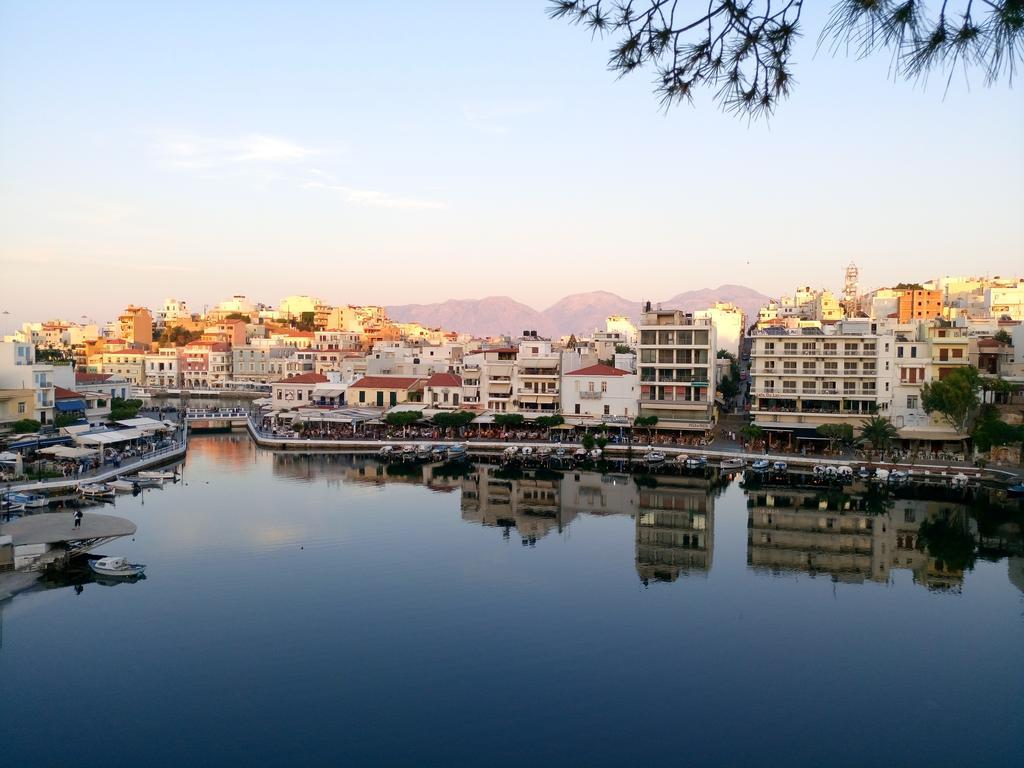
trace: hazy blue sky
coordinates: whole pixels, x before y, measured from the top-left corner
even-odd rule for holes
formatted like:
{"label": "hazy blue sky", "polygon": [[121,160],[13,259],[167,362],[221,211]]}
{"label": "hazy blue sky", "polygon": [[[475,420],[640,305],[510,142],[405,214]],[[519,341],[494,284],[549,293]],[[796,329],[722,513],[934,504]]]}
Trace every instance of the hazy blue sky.
{"label": "hazy blue sky", "polygon": [[605,69],[608,44],[545,15],[546,0],[496,2],[33,2],[0,2],[0,306],[16,318],[89,315],[105,320],[128,301],[156,304],[165,296],[183,296],[199,307],[237,291],[270,303],[289,293],[314,293],[336,303],[398,303],[506,294],[540,307],[567,293],[607,288],[630,298],[664,298],[682,290],[736,281],[777,295],[799,282],[838,287],[845,263],[856,259],[866,286],[952,273],[1009,274],[1024,265],[1024,98],[1006,85],[986,89],[976,73],[969,91],[958,77],[944,99],[942,77],[925,88],[888,79],[886,56],[862,62],[813,50],[829,2],[809,2],[796,63],[797,89],[770,123],[749,124],[722,113],[708,100],[660,113],[647,72],[619,81]]}

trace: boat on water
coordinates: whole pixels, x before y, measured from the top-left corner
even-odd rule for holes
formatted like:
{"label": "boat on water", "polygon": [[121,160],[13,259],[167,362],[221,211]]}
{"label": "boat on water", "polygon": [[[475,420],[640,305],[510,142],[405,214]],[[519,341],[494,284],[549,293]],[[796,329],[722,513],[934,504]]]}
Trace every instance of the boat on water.
{"label": "boat on water", "polygon": [[404,445],[401,449],[401,458],[404,460],[410,460],[416,457],[416,446],[412,445]]}
{"label": "boat on water", "polygon": [[600,460],[603,454],[602,449],[598,448],[593,448],[589,453],[590,459],[595,461]]}
{"label": "boat on water", "polygon": [[758,459],[752,463],[751,467],[754,471],[761,472],[767,471],[771,465],[769,461],[765,459]]}
{"label": "boat on water", "polygon": [[863,466],[858,469],[857,474],[858,478],[862,480],[869,480],[875,475],[871,467]]}
{"label": "boat on water", "polygon": [[530,446],[523,446],[518,452],[524,457],[529,457],[533,455],[534,449]]}
{"label": "boat on water", "polygon": [[129,578],[141,576],[144,572],[146,565],[129,563],[124,557],[104,557],[96,560],[90,560],[88,564],[91,570],[95,573],[103,576]]}
{"label": "boat on water", "polygon": [[455,444],[447,448],[447,459],[450,461],[460,461],[468,458],[468,445],[459,443],[461,444]]}
{"label": "boat on water", "polygon": [[119,478],[107,483],[108,486],[119,492],[134,492],[138,490],[141,490],[142,486],[138,481],[134,481],[126,478]]}
{"label": "boat on water", "polygon": [[875,469],[874,479],[881,482],[886,482],[890,475],[890,471],[886,469],[882,468]]}
{"label": "boat on water", "polygon": [[377,453],[380,458],[390,458],[394,452],[394,447],[390,445],[385,445],[380,448]]}
{"label": "boat on water", "polygon": [[554,449],[553,453],[555,457],[559,459],[563,459],[567,457],[567,449],[561,446]]}
{"label": "boat on water", "polygon": [[772,465],[772,471],[779,473],[784,473],[788,471],[788,466],[787,462],[783,461],[775,461]]}
{"label": "boat on water", "polygon": [[706,468],[708,462],[707,457],[703,456],[698,457],[690,456],[677,456],[675,461],[679,462],[682,458],[682,465],[687,469],[701,469]]}
{"label": "boat on water", "polygon": [[143,477],[137,474],[137,475],[122,478],[142,488],[146,488],[161,487],[164,481],[162,479],[149,477]]}
{"label": "boat on water", "polygon": [[964,473],[960,472],[953,476],[950,481],[953,488],[966,488],[969,482],[968,476]]}
{"label": "boat on water", "polygon": [[910,475],[908,471],[900,470],[894,470],[888,474],[888,482],[895,485],[908,483],[910,479]]}
{"label": "boat on water", "polygon": [[78,486],[78,491],[81,496],[88,498],[113,498],[116,492],[114,488],[110,485],[106,483],[92,483],[90,484],[83,484]]}
{"label": "boat on water", "polygon": [[584,448],[580,447],[574,451],[574,458],[578,461],[585,461],[588,457],[588,451]]}
{"label": "boat on water", "polygon": [[164,481],[169,480],[176,480],[177,476],[176,472],[164,470],[145,470],[137,473],[136,475],[139,479]]}
{"label": "boat on water", "polygon": [[540,459],[547,458],[552,454],[552,449],[547,446],[541,446],[537,448],[536,454]]}
{"label": "boat on water", "polygon": [[644,463],[648,466],[656,466],[665,462],[666,456],[662,451],[648,451],[643,458]]}
{"label": "boat on water", "polygon": [[740,458],[726,458],[721,460],[720,467],[723,469],[741,469],[745,467],[745,461]]}
{"label": "boat on water", "polygon": [[433,447],[429,445],[418,446],[415,452],[415,456],[417,460],[425,461],[431,459],[433,452]]}
{"label": "boat on water", "polygon": [[24,512],[25,506],[22,504],[12,502],[5,497],[0,503],[0,514],[7,515]]}
{"label": "boat on water", "polygon": [[1024,497],[1024,482],[1019,482],[1013,485],[1012,485],[1007,488],[1007,495],[1012,498],[1020,498]]}
{"label": "boat on water", "polygon": [[48,505],[48,497],[42,494],[30,492],[16,492],[8,495],[7,498],[9,503],[19,505],[25,508],[39,508]]}

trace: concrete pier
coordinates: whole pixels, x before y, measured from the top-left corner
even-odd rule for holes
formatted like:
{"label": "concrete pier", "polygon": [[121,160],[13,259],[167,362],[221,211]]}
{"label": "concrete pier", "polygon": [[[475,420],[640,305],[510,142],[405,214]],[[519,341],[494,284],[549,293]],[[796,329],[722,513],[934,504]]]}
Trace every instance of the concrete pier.
{"label": "concrete pier", "polygon": [[15,571],[40,570],[119,538],[134,535],[138,528],[132,521],[115,516],[86,512],[83,516],[80,527],[74,527],[74,513],[43,513],[24,517],[0,526],[0,536],[10,537],[14,553],[14,567]]}

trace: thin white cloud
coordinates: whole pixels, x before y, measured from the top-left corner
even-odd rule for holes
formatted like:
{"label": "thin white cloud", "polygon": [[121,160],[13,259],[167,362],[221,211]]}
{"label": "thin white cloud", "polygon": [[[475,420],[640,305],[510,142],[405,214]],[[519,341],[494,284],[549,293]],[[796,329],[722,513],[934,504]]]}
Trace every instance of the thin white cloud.
{"label": "thin white cloud", "polygon": [[401,197],[380,191],[360,189],[336,183],[327,173],[317,169],[310,169],[309,173],[320,179],[307,181],[302,185],[307,188],[319,188],[339,193],[345,202],[352,205],[386,208],[425,209],[442,209],[447,207],[443,202],[428,199]]}
{"label": "thin white cloud", "polygon": [[161,137],[156,142],[157,153],[163,160],[176,167],[202,169],[246,165],[266,165],[296,162],[317,153],[316,149],[306,147],[283,138],[259,134],[250,134],[233,138],[217,138],[205,137],[194,134],[174,134]]}

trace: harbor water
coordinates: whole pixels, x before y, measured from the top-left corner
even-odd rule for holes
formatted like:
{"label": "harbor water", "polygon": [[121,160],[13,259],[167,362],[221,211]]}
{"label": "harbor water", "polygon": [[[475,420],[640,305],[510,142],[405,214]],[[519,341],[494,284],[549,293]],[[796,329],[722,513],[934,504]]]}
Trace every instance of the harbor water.
{"label": "harbor water", "polygon": [[145,580],[99,582],[83,567],[0,605],[0,758],[9,766],[372,765],[569,765],[1006,766],[1018,764],[1024,731],[1024,574],[1020,507],[945,499],[863,498],[815,489],[745,487],[739,476],[639,478],[582,471],[527,472],[490,466],[385,465],[355,456],[275,454],[236,433],[193,436],[181,483],[118,497],[102,511],[132,519],[139,532],[98,551],[148,565]]}

